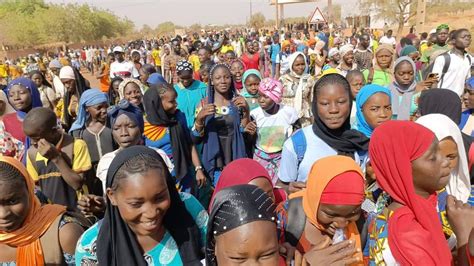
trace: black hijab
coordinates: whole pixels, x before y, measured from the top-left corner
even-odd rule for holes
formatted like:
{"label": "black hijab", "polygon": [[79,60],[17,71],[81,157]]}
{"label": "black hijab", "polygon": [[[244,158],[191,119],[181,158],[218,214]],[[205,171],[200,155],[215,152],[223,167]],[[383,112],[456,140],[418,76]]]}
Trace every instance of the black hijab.
{"label": "black hijab", "polygon": [[122,82],[123,80],[123,78],[121,77],[113,77],[115,78],[111,79],[109,88],[107,94],[108,94],[109,104],[111,106],[117,104],[118,101],[115,101],[120,98],[119,93],[114,90],[113,88],[113,84],[115,81],[119,81]]}
{"label": "black hijab", "polygon": [[64,122],[66,126],[66,133],[74,122],[74,118],[70,115],[68,110],[71,99],[71,98],[74,94],[77,96],[78,102],[80,98],[84,91],[90,88],[87,84],[85,79],[81,74],[79,71],[74,68],[72,68],[74,73],[75,79],[75,83],[76,89],[75,93],[71,93],[66,90],[64,97],[64,104],[63,108]]}
{"label": "black hijab", "polygon": [[159,90],[174,90],[174,88],[167,84],[154,84],[145,92],[144,99],[144,104],[147,121],[151,124],[157,126],[161,126],[169,128],[175,170],[177,179],[180,180],[188,173],[188,167],[191,160],[191,151],[190,153],[191,141],[190,136],[186,134],[182,126],[177,119],[178,109],[175,114],[171,115],[167,114],[164,110],[162,104]]}
{"label": "black hijab", "polygon": [[317,109],[317,99],[320,89],[328,85],[335,84],[343,86],[349,96],[349,104],[350,102],[349,111],[352,107],[353,101],[350,91],[350,85],[346,79],[340,74],[327,74],[319,79],[314,86],[313,95],[312,111],[314,116],[313,131],[318,137],[331,147],[335,149],[339,155],[345,155],[354,158],[354,153],[360,151],[367,151],[368,149],[369,139],[362,133],[351,128],[350,121],[350,114],[339,129],[331,129],[327,127],[319,117]]}
{"label": "black hijab", "polygon": [[[168,230],[175,241],[178,247],[181,258],[184,265],[201,265],[200,260],[204,258],[199,248],[199,243],[200,237],[198,228],[192,217],[186,209],[175,187],[175,183],[168,171],[164,161],[156,151],[144,146],[137,145],[121,150],[112,161],[107,172],[106,187],[110,188],[114,182],[115,176],[118,170],[129,160],[137,156],[152,157],[159,161],[165,174],[168,188],[170,196],[171,204],[164,217],[164,227]],[[118,207],[112,205],[107,197],[107,208],[97,238],[97,256],[99,264],[112,266],[123,265],[130,265],[143,266],[147,265],[140,247],[133,232],[121,217]]]}
{"label": "black hijab", "polygon": [[206,244],[206,265],[211,266],[217,265],[215,253],[215,237],[241,226],[256,221],[265,221],[276,222],[275,206],[271,198],[261,189],[253,185],[244,184],[246,185],[238,185],[226,188],[218,192],[215,196],[211,213],[209,217]]}

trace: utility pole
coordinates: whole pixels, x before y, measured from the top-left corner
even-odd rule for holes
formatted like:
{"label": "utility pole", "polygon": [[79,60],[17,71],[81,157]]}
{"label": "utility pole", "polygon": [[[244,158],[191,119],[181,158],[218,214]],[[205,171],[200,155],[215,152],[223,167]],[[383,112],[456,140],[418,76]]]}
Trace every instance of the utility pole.
{"label": "utility pole", "polygon": [[328,7],[328,15],[327,13],[328,19],[327,17],[328,21],[328,25],[332,23],[332,0],[328,0],[327,7],[328,5],[327,9]]}
{"label": "utility pole", "polygon": [[252,16],[252,0],[249,0],[250,8],[250,14],[249,18],[253,17]]}
{"label": "utility pole", "polygon": [[277,31],[278,31],[280,27],[280,24],[279,17],[280,19],[279,10],[278,0],[275,0],[276,14],[276,25]]}
{"label": "utility pole", "polygon": [[426,15],[426,0],[418,0],[417,6],[416,17],[416,32],[419,33],[423,32],[424,30],[425,21]]}

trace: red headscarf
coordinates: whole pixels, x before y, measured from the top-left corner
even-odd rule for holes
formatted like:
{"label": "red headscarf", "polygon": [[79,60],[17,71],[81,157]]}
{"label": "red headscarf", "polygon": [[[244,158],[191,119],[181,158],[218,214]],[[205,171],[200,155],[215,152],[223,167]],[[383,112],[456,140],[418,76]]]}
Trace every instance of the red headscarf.
{"label": "red headscarf", "polygon": [[428,200],[416,194],[414,188],[411,162],[423,155],[429,148],[435,139],[435,135],[429,130],[421,125],[406,121],[389,121],[376,128],[371,138],[369,150],[371,162],[377,177],[377,181],[381,188],[389,194],[392,199],[404,206],[394,211],[393,215],[388,219],[388,242],[394,258],[402,265],[416,265],[421,262],[426,265],[451,265],[452,257],[450,250],[443,234],[442,228],[436,210],[436,194],[431,195]]}
{"label": "red headscarf", "polygon": [[211,199],[209,209],[212,209],[212,205],[215,195],[221,190],[225,188],[237,185],[247,184],[253,180],[260,177],[266,178],[272,186],[272,180],[265,168],[260,164],[258,162],[248,158],[242,158],[233,161],[226,166],[223,170],[220,176]]}

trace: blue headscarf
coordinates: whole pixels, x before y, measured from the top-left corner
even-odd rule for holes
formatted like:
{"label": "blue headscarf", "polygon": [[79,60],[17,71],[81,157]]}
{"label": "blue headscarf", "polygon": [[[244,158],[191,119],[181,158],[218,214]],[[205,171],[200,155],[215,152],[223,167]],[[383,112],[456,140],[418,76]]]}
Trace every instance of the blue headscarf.
{"label": "blue headscarf", "polygon": [[[42,107],[41,96],[40,98],[40,93],[35,84],[31,79],[23,77],[14,80],[9,83],[5,91],[5,92],[7,96],[8,97],[10,89],[14,86],[16,85],[20,85],[26,88],[30,91],[31,97],[31,106],[30,110],[37,107]],[[19,118],[23,120],[26,115],[28,113],[20,110],[16,110]],[[11,101],[9,102],[14,106]]]}
{"label": "blue headscarf", "polygon": [[74,130],[83,129],[88,119],[90,114],[87,112],[86,108],[92,106],[100,104],[105,102],[106,103],[108,102],[108,98],[106,94],[102,93],[99,89],[91,89],[84,91],[80,98],[79,105],[79,109],[77,117],[75,121],[70,128],[69,133],[73,132]]}
{"label": "blue headscarf", "polygon": [[254,69],[250,69],[246,71],[245,71],[243,75],[242,81],[243,89],[241,93],[241,97],[242,96],[245,98],[256,98],[258,95],[258,93],[255,95],[250,94],[247,90],[245,84],[246,79],[251,75],[256,75],[261,81],[262,79],[261,75],[259,71]]}
{"label": "blue headscarf", "polygon": [[[211,177],[213,177],[216,170],[216,160],[221,153],[220,149],[218,131],[215,121],[215,116],[208,116],[205,121],[205,131],[206,133],[203,148],[203,155],[202,159],[204,167]],[[229,108],[229,115],[233,116],[232,152],[232,160],[234,160],[247,157],[245,144],[243,135],[240,129],[240,113],[238,108],[231,102]],[[208,103],[214,103],[215,89],[211,82],[209,82],[208,89]],[[231,74],[229,67],[225,64],[215,64],[210,72],[210,81],[212,81],[212,76],[217,68],[226,68]],[[230,89],[233,97],[237,95],[233,80],[232,80]]]}
{"label": "blue headscarf", "polygon": [[157,73],[153,73],[148,77],[147,82],[150,85],[165,83],[167,83],[163,76]]}
{"label": "blue headscarf", "polygon": [[374,129],[367,123],[365,118],[362,112],[362,108],[366,101],[376,93],[384,93],[388,95],[391,103],[391,95],[390,90],[386,88],[379,85],[374,84],[364,85],[357,95],[356,100],[356,107],[357,109],[355,126],[357,130],[361,132],[370,139],[372,133]]}
{"label": "blue headscarf", "polygon": [[117,105],[111,106],[108,109],[108,117],[110,126],[112,129],[117,119],[120,115],[124,114],[132,120],[137,124],[139,128],[141,133],[143,134],[144,130],[144,123],[143,114],[140,109],[123,98]]}

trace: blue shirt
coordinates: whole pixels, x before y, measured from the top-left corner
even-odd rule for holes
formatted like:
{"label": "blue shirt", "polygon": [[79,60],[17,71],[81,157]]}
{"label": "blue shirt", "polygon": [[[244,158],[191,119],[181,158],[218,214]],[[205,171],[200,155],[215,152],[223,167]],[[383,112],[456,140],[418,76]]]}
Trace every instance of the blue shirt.
{"label": "blue shirt", "polygon": [[[282,152],[279,173],[279,179],[284,182],[305,182],[313,164],[320,159],[329,156],[337,155],[337,151],[322,140],[313,132],[312,125],[302,128],[302,129],[306,139],[306,151],[303,159],[298,168],[298,161],[297,156],[294,150],[293,141],[291,137],[285,141]],[[367,159],[366,152],[360,153],[355,153],[354,159],[361,167],[364,172]]]}
{"label": "blue shirt", "polygon": [[195,112],[201,101],[201,100],[205,98],[207,93],[207,85],[199,80],[194,80],[189,88],[184,88],[180,83],[173,85],[177,93],[177,99],[178,109],[184,113],[186,117],[187,126],[189,130],[193,127],[195,119]]}
{"label": "blue shirt", "polygon": [[271,62],[276,62],[276,58],[279,53],[280,53],[281,49],[281,45],[279,43],[275,44],[273,43],[270,47],[268,52],[269,52],[271,58]]}

